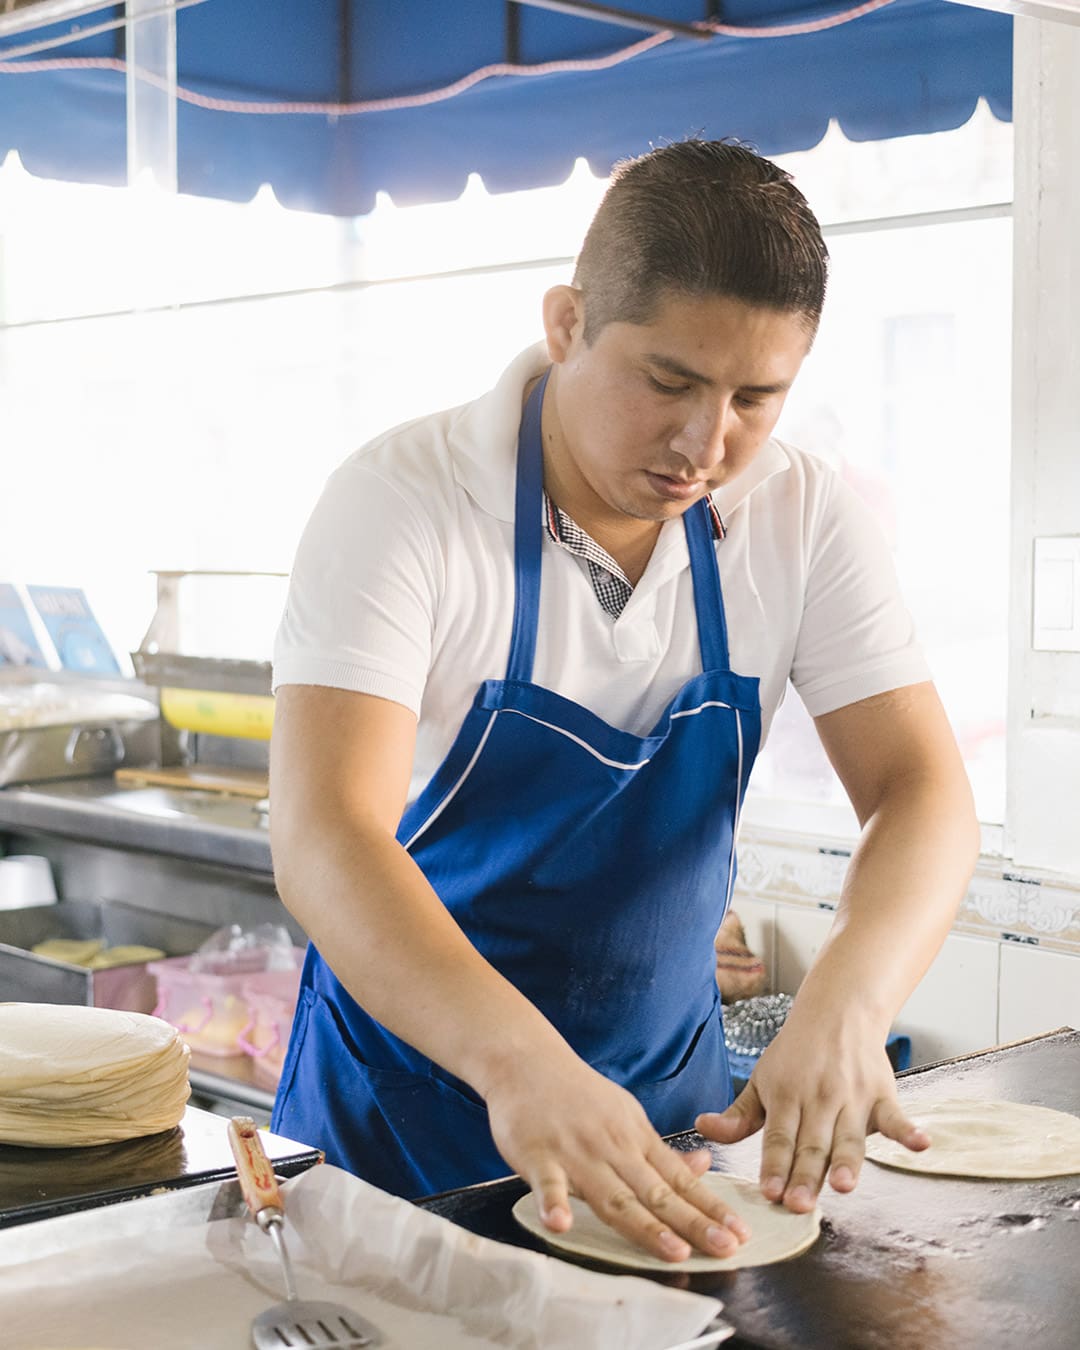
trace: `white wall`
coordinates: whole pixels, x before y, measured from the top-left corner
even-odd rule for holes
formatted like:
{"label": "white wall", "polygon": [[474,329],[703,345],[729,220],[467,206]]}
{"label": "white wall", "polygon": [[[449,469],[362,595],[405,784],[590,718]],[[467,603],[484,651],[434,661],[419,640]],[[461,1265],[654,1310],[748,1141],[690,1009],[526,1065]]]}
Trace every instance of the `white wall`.
{"label": "white wall", "polygon": [[[912,1065],[925,1064],[1066,1026],[1080,1027],[1080,956],[1003,941],[952,933],[922,981],[894,1019],[893,1030],[912,1038]],[[761,956],[770,975],[770,991],[795,993],[823,943],[835,916],[831,911],[741,897],[734,906],[746,928],[748,944]]]}
{"label": "white wall", "polygon": [[[983,860],[969,887],[952,930],[932,966],[894,1019],[894,1030],[911,1038],[914,1064],[924,1064],[1065,1026],[1080,1027],[1080,884],[1033,873],[1019,874],[1008,869],[1011,865]],[[743,921],[748,944],[764,961],[771,991],[795,993],[828,935],[848,862],[845,849],[743,825],[739,849],[739,876],[732,906]]]}
{"label": "white wall", "polygon": [[1018,864],[1075,875],[1080,872],[1080,655],[1031,650],[1034,540],[1040,536],[1080,536],[1080,174],[1080,97],[1080,27],[1019,17],[1014,20],[1015,100],[1014,304],[1011,651],[1008,749],[1007,848]]}

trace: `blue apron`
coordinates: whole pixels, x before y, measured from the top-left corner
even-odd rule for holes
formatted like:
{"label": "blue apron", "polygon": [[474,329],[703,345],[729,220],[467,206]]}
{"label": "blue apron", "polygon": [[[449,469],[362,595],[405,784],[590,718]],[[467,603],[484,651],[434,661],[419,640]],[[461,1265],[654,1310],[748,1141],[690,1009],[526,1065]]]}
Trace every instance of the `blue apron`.
{"label": "blue apron", "polygon": [[[483,681],[448,755],[418,799],[405,812],[397,834],[475,948],[543,1013],[584,1060],[635,1095],[661,1134],[690,1128],[697,1112],[727,1107],[732,1093],[715,978],[714,939],[736,876],[733,833],[760,736],[758,679],[732,674],[714,540],[706,502],[696,503],[684,516],[703,669],[674,696],[652,731],[643,738],[613,727],[591,711],[531,681],[538,622],[543,534],[540,414],[546,377],[528,400],[519,435],[515,531],[515,608],[507,676]],[[412,1198],[502,1176],[509,1170],[492,1142],[485,1106],[474,1090],[411,1048],[361,1009],[311,944],[272,1121],[274,1131],[325,1150],[327,1159],[398,1195]]]}

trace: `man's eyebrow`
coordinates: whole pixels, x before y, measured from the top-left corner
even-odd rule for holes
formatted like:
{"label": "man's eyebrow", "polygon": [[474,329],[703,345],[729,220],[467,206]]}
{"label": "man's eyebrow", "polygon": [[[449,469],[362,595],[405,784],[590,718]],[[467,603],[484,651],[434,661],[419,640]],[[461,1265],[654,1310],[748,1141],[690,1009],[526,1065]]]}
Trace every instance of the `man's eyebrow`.
{"label": "man's eyebrow", "polygon": [[644,358],[647,363],[668,373],[691,382],[707,385],[711,385],[712,381],[706,376],[699,372],[695,371],[672,358],[657,353],[646,353]]}
{"label": "man's eyebrow", "polygon": [[[658,353],[646,353],[644,358],[647,363],[667,373],[692,383],[710,386],[714,383],[710,378],[672,358]],[[740,386],[740,392],[765,396],[788,392],[791,387],[791,381],[779,381],[772,384]]]}

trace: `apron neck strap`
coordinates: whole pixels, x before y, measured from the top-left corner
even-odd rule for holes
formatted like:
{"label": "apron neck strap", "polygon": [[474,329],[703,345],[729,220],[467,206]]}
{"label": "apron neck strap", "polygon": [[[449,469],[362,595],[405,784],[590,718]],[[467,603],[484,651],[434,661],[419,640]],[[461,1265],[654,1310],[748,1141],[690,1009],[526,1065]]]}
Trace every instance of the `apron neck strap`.
{"label": "apron neck strap", "polygon": [[[515,506],[515,606],[506,680],[524,683],[531,683],[535,653],[540,595],[543,525],[543,464],[541,422],[543,400],[550,373],[550,366],[527,399],[519,430]],[[729,670],[728,635],[708,501],[702,500],[686,511],[684,522],[690,559],[703,671]]]}
{"label": "apron neck strap", "polygon": [[520,426],[518,444],[515,513],[515,606],[510,651],[506,677],[508,681],[531,682],[535,653],[540,594],[542,533],[543,471],[541,415],[544,394],[550,373],[550,366],[528,398]]}
{"label": "apron neck strap", "polygon": [[726,617],[721,588],[712,521],[708,500],[703,499],[694,504],[684,515],[684,524],[690,558],[697,623],[703,671],[730,670]]}

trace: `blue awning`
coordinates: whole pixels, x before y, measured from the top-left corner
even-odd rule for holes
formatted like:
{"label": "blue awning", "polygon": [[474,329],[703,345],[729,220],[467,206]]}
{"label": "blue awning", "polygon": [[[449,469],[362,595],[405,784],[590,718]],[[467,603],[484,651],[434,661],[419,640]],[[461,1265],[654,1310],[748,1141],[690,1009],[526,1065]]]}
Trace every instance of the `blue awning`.
{"label": "blue awning", "polygon": [[[1011,117],[1011,18],[943,0],[870,0],[853,20],[781,36],[736,36],[721,31],[706,41],[644,32],[499,0],[204,0],[177,14],[179,187],[185,192],[246,201],[266,182],[285,205],[341,215],[365,214],[381,189],[401,204],[454,198],[474,171],[493,192],[562,182],[581,155],[602,175],[619,158],[686,135],[735,136],[771,155],[811,148],[834,118],[853,141],[951,129],[967,121],[981,97],[1001,120]],[[125,83],[121,29],[43,52],[4,61],[4,51],[26,45],[25,32],[0,40],[0,159],[14,147],[32,174],[120,185],[126,177]],[[852,6],[811,0],[728,0],[719,8],[693,0],[639,0],[635,9],[673,21],[697,23],[710,8],[721,9],[724,28],[815,26],[844,15]],[[507,52],[507,14],[518,14],[517,44]]]}

